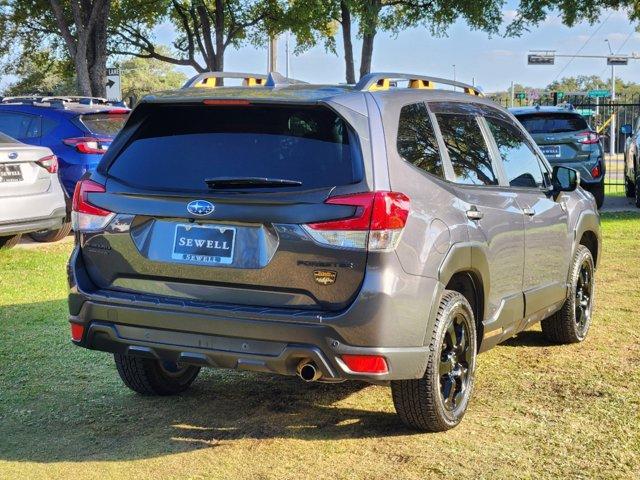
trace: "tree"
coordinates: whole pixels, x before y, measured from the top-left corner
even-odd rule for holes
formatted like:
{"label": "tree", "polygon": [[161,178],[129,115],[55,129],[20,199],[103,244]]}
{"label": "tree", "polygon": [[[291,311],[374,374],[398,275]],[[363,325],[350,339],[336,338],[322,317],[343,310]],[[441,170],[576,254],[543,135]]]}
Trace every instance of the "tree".
{"label": "tree", "polygon": [[7,96],[38,94],[53,95],[64,95],[74,92],[74,67],[71,61],[58,59],[48,50],[33,52],[21,62],[14,66],[11,73],[18,76],[17,80],[6,87],[3,94]]}
{"label": "tree", "polygon": [[[186,76],[182,73],[177,71],[169,64],[157,59],[146,59],[133,57],[124,61],[120,65],[123,98],[133,97],[138,99],[147,94],[158,91],[178,88],[182,86],[186,80]],[[159,53],[163,54],[167,53],[167,47],[159,46],[155,48]]]}
{"label": "tree", "polygon": [[60,60],[70,59],[74,68],[77,93],[84,95],[105,96],[106,63],[109,53],[108,46],[110,29],[116,29],[119,24],[135,16],[139,25],[153,25],[162,11],[163,5],[160,0],[123,0],[116,2],[112,0],[8,0],[4,7],[3,16],[7,33],[14,43],[1,51],[22,63],[33,62],[38,60],[34,53],[46,49],[55,57]]}
{"label": "tree", "polygon": [[117,54],[135,56],[141,58],[155,59],[177,65],[192,66],[197,72],[212,71],[222,71],[224,67],[224,55],[228,47],[238,47],[248,41],[259,44],[264,42],[268,35],[270,27],[282,13],[280,6],[276,0],[168,0],[166,7],[166,16],[173,24],[178,35],[173,44],[175,54],[158,50],[146,25],[135,22],[128,22],[113,31],[116,45],[112,51]]}

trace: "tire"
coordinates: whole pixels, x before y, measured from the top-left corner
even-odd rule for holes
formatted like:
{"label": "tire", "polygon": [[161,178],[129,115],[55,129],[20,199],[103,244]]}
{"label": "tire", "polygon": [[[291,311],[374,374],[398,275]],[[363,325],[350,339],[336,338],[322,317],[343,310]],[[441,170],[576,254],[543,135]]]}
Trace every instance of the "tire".
{"label": "tire", "polygon": [[635,194],[635,203],[636,207],[640,208],[640,175],[636,175],[634,192]]}
{"label": "tire", "polygon": [[593,186],[590,190],[595,199],[597,208],[599,209],[603,206],[605,198],[605,192],[604,183],[601,182],[594,187]]}
{"label": "tire", "polygon": [[16,235],[3,237],[0,237],[0,250],[7,250],[12,248],[18,244],[20,242],[21,238],[21,234]]}
{"label": "tire", "polygon": [[177,394],[186,391],[197,377],[201,367],[191,366],[184,366],[171,362],[167,362],[118,354],[114,354],[114,358],[119,375],[126,386],[132,390],[143,395],[157,395],[164,396]]}
{"label": "tire", "polygon": [[55,242],[61,240],[67,236],[68,236],[71,231],[71,222],[64,222],[60,229],[52,230],[48,230],[33,232],[29,234],[32,239],[37,242]]}
{"label": "tire", "polygon": [[[436,432],[448,430],[459,424],[465,413],[473,388],[477,346],[475,321],[472,309],[465,297],[458,292],[445,290],[441,300],[429,347],[427,366],[424,376],[418,379],[392,381],[391,385],[393,400],[396,411],[403,422],[411,428],[422,431]],[[462,340],[466,331],[466,341]],[[453,401],[448,400],[453,395]]]}
{"label": "tire", "polygon": [[569,344],[582,342],[586,337],[591,323],[594,301],[595,286],[594,277],[594,262],[590,250],[583,245],[579,245],[574,256],[570,272],[570,295],[560,310],[541,322],[542,331],[545,337],[552,342],[560,344]]}
{"label": "tire", "polygon": [[625,194],[627,198],[634,198],[636,189],[635,188],[635,184],[630,179],[625,176]]}

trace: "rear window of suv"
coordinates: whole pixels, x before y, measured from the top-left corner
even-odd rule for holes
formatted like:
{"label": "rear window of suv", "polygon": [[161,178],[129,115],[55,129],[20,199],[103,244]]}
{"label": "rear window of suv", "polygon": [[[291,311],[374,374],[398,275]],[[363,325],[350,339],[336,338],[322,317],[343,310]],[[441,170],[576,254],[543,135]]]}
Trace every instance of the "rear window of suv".
{"label": "rear window of suv", "polygon": [[539,113],[537,114],[531,114],[521,115],[517,117],[518,119],[530,134],[547,133],[557,133],[579,131],[590,129],[587,123],[579,114],[563,113]]}
{"label": "rear window of suv", "polygon": [[79,117],[80,122],[92,133],[96,135],[115,136],[123,127],[128,117],[128,114],[114,113],[95,113],[93,114],[84,114]]}
{"label": "rear window of suv", "polygon": [[116,158],[109,169],[110,175],[131,185],[151,189],[174,190],[208,190],[204,179],[216,177],[259,177],[301,181],[301,186],[292,188],[305,189],[345,185],[361,182],[363,175],[362,157],[356,136],[341,117],[329,109],[322,107],[276,106],[160,106],[153,109],[135,133],[127,146]]}

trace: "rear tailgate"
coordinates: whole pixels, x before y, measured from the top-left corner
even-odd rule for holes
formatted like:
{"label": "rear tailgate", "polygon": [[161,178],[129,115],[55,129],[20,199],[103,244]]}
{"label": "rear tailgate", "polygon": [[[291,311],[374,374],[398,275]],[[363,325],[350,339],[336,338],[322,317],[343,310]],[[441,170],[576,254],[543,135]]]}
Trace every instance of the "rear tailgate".
{"label": "rear tailgate", "polygon": [[[365,272],[366,250],[330,247],[315,242],[300,225],[353,216],[357,207],[324,204],[330,193],[366,190],[361,153],[357,137],[343,119],[327,107],[273,106],[157,106],[144,119],[125,147],[110,160],[107,168],[106,193],[93,195],[89,200],[95,205],[120,214],[116,219],[117,230],[86,236],[83,241],[82,254],[91,278],[101,288],[131,291],[203,301],[270,307],[341,309],[348,305],[359,291]],[[302,184],[276,188],[272,186],[209,187],[206,178],[236,178],[255,177],[298,181]]]}
{"label": "rear tailgate", "polygon": [[51,177],[47,170],[36,163],[46,157],[51,155],[51,150],[44,148],[30,146],[18,143],[13,144],[0,142],[0,197],[10,197],[30,195],[47,192],[51,184]]}

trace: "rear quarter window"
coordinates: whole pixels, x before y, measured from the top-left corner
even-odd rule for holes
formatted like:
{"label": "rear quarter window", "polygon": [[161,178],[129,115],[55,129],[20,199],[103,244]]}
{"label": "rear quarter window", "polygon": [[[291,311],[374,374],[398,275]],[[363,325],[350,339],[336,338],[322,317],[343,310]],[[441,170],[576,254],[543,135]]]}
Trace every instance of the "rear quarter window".
{"label": "rear quarter window", "polygon": [[154,108],[134,134],[128,145],[116,156],[108,170],[109,175],[135,186],[152,189],[171,190],[208,191],[205,179],[215,177],[259,177],[302,181],[302,186],[292,188],[305,189],[346,185],[360,182],[363,177],[363,166],[357,137],[343,119],[331,110],[323,107],[275,106],[226,107],[188,106],[159,106]]}
{"label": "rear quarter window", "polygon": [[95,114],[84,114],[79,116],[78,119],[83,126],[90,132],[95,135],[114,136],[122,129],[128,117],[128,114],[93,113]]}
{"label": "rear quarter window", "polygon": [[516,116],[530,134],[549,133],[558,133],[589,130],[590,128],[586,121],[579,114],[565,113],[541,113],[537,114],[529,114]]}

